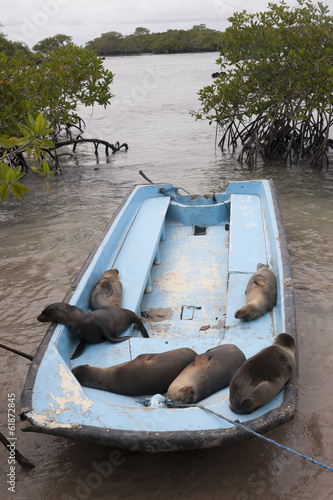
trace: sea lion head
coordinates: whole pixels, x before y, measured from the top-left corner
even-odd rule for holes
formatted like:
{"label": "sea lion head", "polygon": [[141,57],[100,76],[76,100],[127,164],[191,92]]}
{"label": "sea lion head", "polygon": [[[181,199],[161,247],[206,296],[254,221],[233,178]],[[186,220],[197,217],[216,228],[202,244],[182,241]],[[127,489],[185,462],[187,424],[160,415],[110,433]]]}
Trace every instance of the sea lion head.
{"label": "sea lion head", "polygon": [[70,304],[59,302],[61,303],[54,303],[47,306],[37,318],[38,321],[43,322],[51,322],[55,321],[60,322],[60,316],[67,313],[68,315],[72,310],[72,306],[68,305]]}
{"label": "sea lion head", "polygon": [[102,384],[100,381],[94,379],[92,372],[94,371],[94,367],[92,367],[89,365],[81,365],[74,368],[73,368],[72,372],[81,385],[94,388],[99,389]]}
{"label": "sea lion head", "polygon": [[258,263],[257,266],[257,271],[262,268],[268,268],[269,270],[269,265],[263,264],[262,263]]}
{"label": "sea lion head", "polygon": [[274,344],[283,347],[290,349],[293,351],[294,351],[296,346],[295,340],[290,334],[284,333],[282,333],[278,335],[274,341]]}
{"label": "sea lion head", "polygon": [[173,403],[178,404],[192,404],[196,402],[197,400],[197,394],[194,386],[193,385],[190,385],[181,387],[180,386],[172,387],[170,386],[167,393],[167,397],[171,399]]}
{"label": "sea lion head", "polygon": [[232,412],[238,414],[249,414],[260,408],[260,404],[258,407],[255,402],[253,398],[246,396],[248,397],[242,398],[242,395],[241,397],[230,400],[230,402],[229,406]]}
{"label": "sea lion head", "polygon": [[244,321],[251,321],[261,316],[262,314],[260,310],[257,305],[250,303],[249,303],[244,306],[238,310],[236,311],[235,316],[236,319],[240,319]]}
{"label": "sea lion head", "polygon": [[114,279],[118,279],[119,271],[116,269],[111,269],[113,270],[108,270],[104,272],[102,276],[109,279],[113,278]]}

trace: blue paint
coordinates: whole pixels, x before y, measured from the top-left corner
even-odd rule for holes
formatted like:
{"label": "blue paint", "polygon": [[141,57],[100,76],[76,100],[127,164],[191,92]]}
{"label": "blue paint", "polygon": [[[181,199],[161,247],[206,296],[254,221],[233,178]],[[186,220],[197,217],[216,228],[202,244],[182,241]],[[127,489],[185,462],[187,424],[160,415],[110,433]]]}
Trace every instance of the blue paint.
{"label": "blue paint", "polygon": [[[76,429],[78,425],[105,430],[172,432],[230,429],[231,424],[197,408],[180,409],[157,407],[145,407],[137,402],[138,397],[129,397],[81,387],[71,373],[72,368],[81,364],[105,367],[125,362],[142,353],[163,352],[181,347],[190,347],[199,354],[219,344],[234,343],[249,357],[270,344],[278,333],[287,331],[284,290],[284,273],[274,206],[268,181],[230,183],[225,193],[206,196],[182,196],[170,185],[137,186],[125,201],[88,266],[69,302],[87,310],[89,295],[95,282],[106,269],[116,268],[123,286],[123,307],[142,313],[150,338],[145,340],[138,331],[130,329],[122,335],[133,335],[132,340],[114,344],[108,342],[89,346],[77,360],[69,361],[77,342],[63,325],[57,325],[36,372],[32,394],[32,407],[25,415],[32,423],[48,432],[55,428]],[[270,265],[277,276],[279,301],[272,312],[250,323],[244,323],[234,318],[235,311],[246,303],[245,289],[250,276],[254,273],[259,262]],[[267,405],[248,416],[236,416],[229,410],[228,387],[204,400],[202,404],[233,420],[237,418],[242,422],[266,417],[272,410],[277,411],[283,405],[284,391]],[[196,235],[195,226],[202,228]],[[144,293],[149,285],[149,293]]]}

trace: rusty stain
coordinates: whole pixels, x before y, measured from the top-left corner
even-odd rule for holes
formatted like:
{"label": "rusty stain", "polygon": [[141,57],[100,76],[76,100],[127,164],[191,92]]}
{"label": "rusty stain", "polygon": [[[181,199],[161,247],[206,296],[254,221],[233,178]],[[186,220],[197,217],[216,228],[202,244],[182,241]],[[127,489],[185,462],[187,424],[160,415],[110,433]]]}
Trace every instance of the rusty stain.
{"label": "rusty stain", "polygon": [[172,310],[169,306],[169,308],[150,308],[149,310],[143,311],[141,312],[141,316],[151,321],[161,321],[169,319],[173,318],[172,317]]}

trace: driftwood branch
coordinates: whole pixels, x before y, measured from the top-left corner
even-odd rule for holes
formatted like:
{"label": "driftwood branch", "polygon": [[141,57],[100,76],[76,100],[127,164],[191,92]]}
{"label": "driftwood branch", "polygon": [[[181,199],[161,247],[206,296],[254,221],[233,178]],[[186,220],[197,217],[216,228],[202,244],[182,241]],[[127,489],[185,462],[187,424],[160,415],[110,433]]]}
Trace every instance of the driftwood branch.
{"label": "driftwood branch", "polygon": [[75,152],[77,145],[81,143],[93,143],[95,147],[95,154],[98,155],[98,145],[105,145],[105,152],[108,157],[110,149],[114,153],[118,151],[123,148],[128,151],[128,145],[125,143],[121,144],[118,142],[112,144],[106,141],[98,139],[93,139],[77,138],[75,139],[69,139],[56,142],[54,147],[57,149],[63,146],[73,145],[73,152]]}

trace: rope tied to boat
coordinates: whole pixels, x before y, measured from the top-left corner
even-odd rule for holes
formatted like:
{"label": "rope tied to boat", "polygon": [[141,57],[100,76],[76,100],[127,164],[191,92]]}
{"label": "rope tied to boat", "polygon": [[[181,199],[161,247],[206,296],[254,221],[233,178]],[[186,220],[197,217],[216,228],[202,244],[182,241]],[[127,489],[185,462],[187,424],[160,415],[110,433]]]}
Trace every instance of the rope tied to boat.
{"label": "rope tied to boat", "polygon": [[331,472],[333,472],[333,468],[326,465],[294,450],[271,439],[264,436],[240,423],[239,420],[232,420],[220,414],[201,404],[176,404],[172,402],[170,398],[162,396],[161,394],[157,394],[150,398],[146,398],[136,402],[151,408],[172,408],[176,409],[189,408],[198,408],[210,413],[228,422],[229,423],[238,427],[250,434],[278,447],[306,460]]}
{"label": "rope tied to boat", "polygon": [[245,431],[259,438],[291,453],[312,463],[323,468],[333,472],[333,468],[326,465],[309,457],[294,450],[271,439],[266,437],[247,427],[242,424],[237,420],[232,420],[210,409],[203,405],[197,404],[189,404],[187,405],[174,405],[173,408],[195,407],[201,409],[210,413],[218,417],[223,419],[229,423],[235,425]]}

